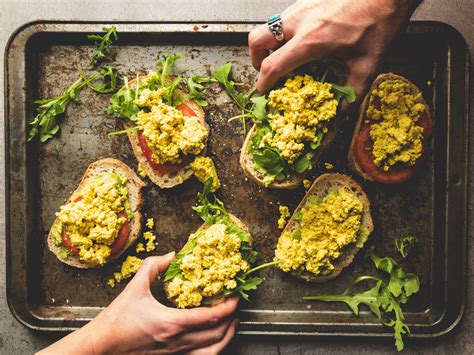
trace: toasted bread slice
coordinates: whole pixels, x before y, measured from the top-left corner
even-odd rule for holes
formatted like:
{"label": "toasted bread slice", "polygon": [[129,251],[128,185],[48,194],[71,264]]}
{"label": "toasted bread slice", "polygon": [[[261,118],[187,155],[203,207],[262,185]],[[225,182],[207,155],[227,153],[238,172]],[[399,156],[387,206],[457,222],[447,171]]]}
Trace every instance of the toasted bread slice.
{"label": "toasted bread slice", "polygon": [[[206,305],[214,306],[225,301],[225,296],[221,293],[210,298],[206,298],[205,301]],[[249,228],[239,219],[235,215],[229,214],[232,221],[234,223],[243,230],[249,234]],[[166,295],[169,301],[176,305],[176,297],[170,297],[168,289],[169,285],[172,280],[167,280],[169,281],[164,282],[163,287]],[[196,232],[197,233],[209,227],[207,223],[203,223]],[[185,249],[189,242],[189,240],[183,247],[182,249]]]}
{"label": "toasted bread slice", "polygon": [[[256,132],[257,128],[255,124],[249,131],[246,137],[240,153],[240,164],[246,176],[248,177],[260,185],[265,186],[264,181],[265,175],[261,173],[255,168],[253,158],[249,151],[249,147],[253,136]],[[336,133],[340,126],[342,114],[340,112],[328,123],[328,132],[324,134],[321,144],[316,151],[311,161],[312,166],[316,165],[320,158],[328,149],[335,137]],[[283,181],[274,181],[266,186],[267,188],[284,189],[295,189],[301,184],[305,177],[306,173],[301,174],[295,173],[290,177]]]}
{"label": "toasted bread slice", "polygon": [[[363,205],[363,211],[361,225],[365,227],[371,234],[374,228],[370,210],[370,204],[366,195],[360,186],[351,178],[345,175],[334,173],[331,173],[322,175],[316,179],[294,212],[283,232],[287,231],[291,232],[299,225],[295,218],[305,205],[309,197],[314,195],[322,198],[333,190],[343,188],[357,195]],[[344,251],[342,256],[333,261],[334,268],[328,275],[318,275],[304,270],[297,270],[292,272],[293,275],[304,280],[314,282],[325,282],[338,276],[344,268],[351,264],[356,254],[362,248],[358,247],[355,242]]]}
{"label": "toasted bread slice", "polygon": [[[89,165],[76,190],[70,195],[72,196],[83,189],[90,179],[98,174],[112,170],[124,176],[128,179],[126,186],[128,191],[130,206],[133,214],[133,218],[130,222],[130,231],[126,242],[120,251],[108,259],[107,263],[114,262],[129,246],[133,244],[140,235],[142,222],[142,215],[140,211],[143,203],[143,198],[141,190],[145,185],[132,169],[119,160],[111,158],[105,158],[97,161]],[[57,246],[52,231],[50,230],[47,241],[49,249],[57,256],[60,261],[76,268],[90,268],[99,267],[99,265],[90,264],[80,260],[79,257],[71,254],[65,259],[60,257],[61,246]],[[59,223],[57,218],[52,225]],[[65,202],[68,203],[71,201],[71,197]]]}
{"label": "toasted bread slice", "polygon": [[[370,98],[372,90],[376,89],[381,83],[387,80],[401,80],[409,84],[412,88],[414,94],[420,93],[419,88],[403,76],[391,73],[384,73],[377,76],[377,78],[373,82],[359,109],[359,113],[357,122],[354,131],[352,139],[350,148],[348,154],[348,165],[350,169],[366,180],[371,181],[375,181],[364,170],[357,161],[354,154],[354,148],[357,137],[363,125],[364,121],[366,117],[366,112],[368,108],[370,102]],[[430,120],[432,120],[432,118],[426,102],[423,97],[422,99],[427,109],[427,113]]]}
{"label": "toasted bread slice", "polygon": [[[134,153],[140,165],[146,174],[154,184],[158,185],[161,188],[171,188],[180,184],[191,177],[194,173],[192,169],[187,165],[180,170],[176,172],[161,174],[154,170],[144,155],[140,146],[135,132],[128,132],[127,134]],[[209,132],[209,128],[205,120],[205,115],[203,109],[193,100],[188,99],[185,91],[181,88],[176,89],[183,99],[183,102],[195,112],[202,124]],[[150,75],[146,75],[139,78],[140,82],[146,82]],[[135,87],[138,80],[134,79],[129,82],[130,87]],[[125,129],[130,128],[127,123],[124,122]],[[200,155],[205,155],[205,148]]]}

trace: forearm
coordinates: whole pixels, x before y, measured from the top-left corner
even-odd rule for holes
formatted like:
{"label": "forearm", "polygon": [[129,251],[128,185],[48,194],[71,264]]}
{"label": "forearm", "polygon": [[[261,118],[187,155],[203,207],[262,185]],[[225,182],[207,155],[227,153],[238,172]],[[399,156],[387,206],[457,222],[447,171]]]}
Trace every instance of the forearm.
{"label": "forearm", "polygon": [[37,354],[68,354],[83,355],[95,354],[99,353],[98,349],[95,349],[91,338],[90,327],[88,323],[87,325],[82,328],[71,333],[65,337],[55,343],[44,349],[38,352]]}

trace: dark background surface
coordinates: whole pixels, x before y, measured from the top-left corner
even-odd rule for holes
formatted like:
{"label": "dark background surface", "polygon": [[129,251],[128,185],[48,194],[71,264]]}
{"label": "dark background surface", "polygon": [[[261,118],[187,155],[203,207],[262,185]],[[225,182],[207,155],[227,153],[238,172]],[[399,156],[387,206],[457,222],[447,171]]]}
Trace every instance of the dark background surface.
{"label": "dark background surface", "polygon": [[[0,5],[1,26],[0,41],[4,46],[9,35],[21,24],[35,19],[68,20],[134,21],[173,20],[264,20],[270,13],[282,11],[289,2],[284,1],[230,2],[224,7],[221,1],[219,6],[214,6],[218,2],[208,1],[197,1],[182,8],[183,2],[176,1],[172,3],[144,1],[134,2],[134,8],[125,13],[121,10],[122,4],[130,4],[122,0],[97,2],[85,1],[61,5],[60,1],[43,1],[39,4],[25,1],[3,1]],[[344,338],[340,337],[324,338],[268,338],[243,336],[236,339],[228,352],[257,354],[290,353],[333,353],[350,352],[354,353],[373,352],[380,353],[393,352],[393,339],[380,339]],[[57,334],[33,332],[25,328],[14,319],[8,309],[5,300],[4,243],[1,244],[0,263],[2,271],[0,282],[3,291],[0,298],[0,350],[5,353],[27,353],[40,349],[59,337]],[[461,324],[449,335],[433,340],[406,341],[407,352],[443,353],[447,352],[460,353],[470,353],[474,352],[472,316],[472,301],[468,298],[468,307]],[[471,49],[474,42],[474,35],[471,18],[474,11],[470,8],[470,1],[451,1],[448,5],[441,1],[432,0],[424,3],[415,15],[414,19],[423,20],[441,20],[454,26],[463,34]],[[472,264],[469,264],[469,276],[468,289],[472,289]],[[4,218],[2,214],[1,219],[2,224],[1,239],[4,240]],[[3,109],[3,95],[0,95],[0,103]],[[472,225],[468,235],[472,239]],[[0,156],[3,165],[3,150]],[[1,174],[2,188],[4,178]],[[468,249],[472,249],[471,242]],[[3,85],[0,92],[3,93]]]}

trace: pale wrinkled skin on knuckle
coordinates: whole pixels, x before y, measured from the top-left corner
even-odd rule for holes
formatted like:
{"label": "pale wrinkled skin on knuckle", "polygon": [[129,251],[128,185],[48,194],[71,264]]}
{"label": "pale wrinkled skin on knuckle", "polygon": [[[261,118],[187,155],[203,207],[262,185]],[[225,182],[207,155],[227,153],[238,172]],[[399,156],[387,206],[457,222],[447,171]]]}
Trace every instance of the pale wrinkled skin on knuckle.
{"label": "pale wrinkled skin on knuckle", "polygon": [[278,73],[278,69],[271,60],[267,57],[262,61],[260,69],[260,75],[263,77],[267,78],[277,74]]}

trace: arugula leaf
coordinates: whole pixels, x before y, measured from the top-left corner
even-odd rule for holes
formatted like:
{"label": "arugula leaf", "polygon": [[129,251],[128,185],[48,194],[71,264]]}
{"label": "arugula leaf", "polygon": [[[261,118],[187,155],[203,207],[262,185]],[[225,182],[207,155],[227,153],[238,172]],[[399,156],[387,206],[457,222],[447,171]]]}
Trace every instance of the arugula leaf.
{"label": "arugula leaf", "polygon": [[343,86],[331,83],[332,88],[332,92],[333,92],[335,97],[338,101],[342,98],[343,98],[349,103],[354,103],[356,99],[356,95],[355,90],[353,87],[349,86]]}
{"label": "arugula leaf", "polygon": [[250,302],[249,295],[246,291],[255,290],[256,290],[258,285],[260,285],[263,281],[264,280],[259,277],[251,277],[253,278],[245,279],[246,280],[237,278],[237,284],[238,283],[236,288],[230,292],[227,293],[227,297],[238,292],[242,297],[244,299],[248,302]]}
{"label": "arugula leaf", "polygon": [[308,154],[305,154],[295,162],[292,167],[295,172],[300,173],[300,174],[305,172],[306,171],[311,169],[311,162],[309,158],[308,159]]}
{"label": "arugula leaf", "polygon": [[205,95],[202,91],[204,88],[204,84],[218,81],[214,78],[209,76],[192,76],[187,79],[188,97],[196,101],[199,105],[203,107],[209,105],[205,99]]}
{"label": "arugula leaf", "polygon": [[100,75],[100,73],[95,73],[86,78],[82,76],[68,88],[66,90],[63,94],[49,99],[36,100],[34,103],[38,105],[37,110],[38,113],[30,124],[32,127],[29,133],[28,141],[30,141],[37,136],[41,137],[39,141],[43,143],[50,139],[58,133],[60,128],[57,120],[65,112],[68,105],[71,101],[77,101],[80,91],[90,83],[97,79]]}
{"label": "arugula leaf", "polygon": [[89,39],[93,39],[95,42],[96,48],[92,54],[90,58],[92,66],[96,66],[100,62],[111,52],[112,40],[118,40],[118,36],[117,31],[115,25],[110,27],[104,27],[102,30],[107,33],[103,35],[95,34],[86,36]]}
{"label": "arugula leaf", "polygon": [[[404,323],[405,318],[400,305],[407,302],[409,297],[419,291],[419,278],[414,274],[405,272],[396,262],[393,258],[387,257],[379,257],[374,254],[373,249],[370,249],[369,254],[376,268],[389,274],[390,278],[388,283],[383,279],[372,276],[361,276],[354,281],[354,285],[364,281],[371,281],[376,283],[373,287],[365,291],[359,293],[355,293],[349,288],[339,295],[325,295],[302,297],[307,300],[318,300],[328,302],[345,302],[355,315],[358,316],[359,310],[359,306],[362,304],[367,306],[377,318],[381,320],[384,325],[393,329],[394,333],[395,345],[398,351],[403,350],[404,345],[402,335],[410,333],[408,325]],[[388,316],[389,322],[382,321]]]}
{"label": "arugula leaf", "polygon": [[325,134],[321,131],[319,131],[316,135],[317,139],[318,140],[314,142],[310,142],[310,149],[314,151],[315,150],[320,146],[324,135]]}
{"label": "arugula leaf", "polygon": [[395,242],[396,247],[400,254],[403,258],[406,258],[410,250],[412,250],[418,242],[417,238],[413,236],[408,235],[400,239],[397,239]]}
{"label": "arugula leaf", "polygon": [[166,271],[164,276],[164,280],[165,282],[169,281],[173,279],[182,273],[181,269],[180,268],[180,264],[178,261],[174,260],[170,263],[170,264]]}
{"label": "arugula leaf", "polygon": [[238,105],[240,109],[244,110],[249,102],[251,94],[245,95],[242,93],[238,93],[235,88],[236,83],[230,79],[232,68],[232,63],[228,62],[220,67],[213,73],[212,77],[216,79],[224,88],[227,93],[234,101]]}
{"label": "arugula leaf", "polygon": [[159,74],[159,79],[161,87],[165,87],[167,83],[168,79],[168,77],[173,67],[175,62],[179,59],[182,58],[182,54],[163,54],[163,59],[161,59],[157,60],[156,64],[157,70]]}
{"label": "arugula leaf", "polygon": [[60,258],[64,259],[68,259],[67,258],[70,254],[69,250],[65,249],[67,248],[61,247],[59,251],[59,254]]}
{"label": "arugula leaf", "polygon": [[92,83],[88,83],[87,86],[94,91],[100,93],[110,93],[116,90],[117,81],[118,69],[115,68],[109,65],[105,65],[101,68],[100,73],[101,83],[95,87]]}
{"label": "arugula leaf", "polygon": [[266,120],[267,120],[267,103],[268,101],[265,96],[259,96],[255,97],[252,97],[250,100],[254,105],[252,109],[252,117],[254,122],[256,123],[260,123]]}
{"label": "arugula leaf", "polygon": [[134,102],[137,95],[137,89],[133,89],[129,87],[128,80],[126,76],[124,79],[125,85],[111,97],[108,109],[108,114],[116,117],[129,119],[134,120],[135,116],[139,111],[139,107]]}

